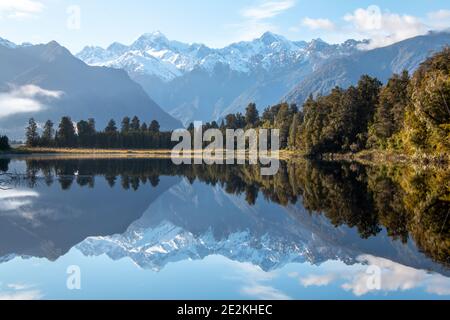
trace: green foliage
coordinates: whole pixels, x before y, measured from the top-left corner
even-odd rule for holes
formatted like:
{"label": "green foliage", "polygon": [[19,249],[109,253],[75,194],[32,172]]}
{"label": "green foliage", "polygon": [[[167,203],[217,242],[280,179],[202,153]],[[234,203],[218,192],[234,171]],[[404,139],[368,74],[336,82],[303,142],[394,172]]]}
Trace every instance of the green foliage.
{"label": "green foliage", "polygon": [[[33,146],[48,147],[83,148],[116,148],[147,149],[163,149],[170,148],[174,145],[171,140],[171,132],[161,132],[159,123],[155,120],[151,122],[149,127],[144,121],[141,126],[141,121],[136,117],[130,122],[130,118],[125,117],[122,122],[122,127],[119,133],[115,120],[111,118],[104,131],[96,132],[95,119],[81,120],[76,124],[76,131],[70,117],[63,117],[55,135],[54,133],[53,124],[50,120],[46,122],[42,136]],[[136,130],[137,124],[140,125]]]}
{"label": "green foliage", "polygon": [[403,134],[405,145],[405,149],[416,152],[435,153],[450,153],[450,48],[447,48],[424,62],[414,75],[410,83],[411,103],[408,109]]}
{"label": "green foliage", "polygon": [[9,142],[9,140],[7,136],[0,136],[0,151],[7,151],[11,149]]}
{"label": "green foliage", "polygon": [[250,127],[254,127],[258,125],[259,119],[259,113],[256,107],[256,104],[252,103],[250,103],[246,109],[245,119],[246,125]]}
{"label": "green foliage", "polygon": [[76,135],[74,125],[70,117],[62,117],[61,121],[59,125],[58,130],[56,134],[56,144],[60,147],[69,147],[67,148],[73,147],[76,143]]}
{"label": "green foliage", "polygon": [[26,130],[26,145],[30,147],[34,147],[38,145],[39,141],[39,137],[37,124],[34,119],[35,118],[30,118]]}

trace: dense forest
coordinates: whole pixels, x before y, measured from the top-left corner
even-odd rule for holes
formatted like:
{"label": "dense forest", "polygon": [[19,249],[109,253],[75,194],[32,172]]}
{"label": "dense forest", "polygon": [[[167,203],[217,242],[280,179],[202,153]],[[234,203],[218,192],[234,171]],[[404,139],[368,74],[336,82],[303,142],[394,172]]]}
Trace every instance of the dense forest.
{"label": "dense forest", "polygon": [[284,103],[267,108],[260,118],[254,105],[248,107],[245,115],[240,114],[228,115],[223,124],[227,128],[240,128],[251,127],[280,129],[281,147],[301,151],[307,155],[320,155],[328,153],[343,153],[356,152],[369,149],[379,149],[408,154],[417,153],[448,156],[450,152],[450,48],[447,48],[424,62],[411,78],[406,71],[399,75],[394,74],[384,86],[375,78],[365,75],[361,77],[357,85],[344,89],[337,87],[328,95],[315,97],[310,96],[299,112],[297,106]]}
{"label": "dense forest", "polygon": [[[211,128],[220,129],[224,132],[226,129],[275,128],[280,130],[280,146],[309,156],[318,156],[331,153],[354,153],[368,149],[385,150],[408,155],[415,154],[424,154],[448,159],[450,152],[450,47],[424,61],[412,77],[406,72],[393,75],[384,86],[375,78],[363,74],[357,85],[345,89],[337,87],[328,95],[315,97],[310,96],[301,108],[284,103],[269,107],[260,115],[255,104],[249,104],[244,114],[240,113],[228,115],[218,123],[214,121],[203,125],[203,131]],[[26,132],[27,146],[31,147],[106,148],[123,148],[168,149],[175,145],[170,141],[172,132],[160,132],[159,125],[155,120],[148,125],[137,118],[123,118],[120,130],[112,119],[103,131],[95,131],[95,119],[83,120],[74,125],[69,117],[63,117],[57,130],[53,130],[53,124],[50,120],[45,123],[42,134],[39,134],[36,122],[31,118]],[[196,129],[192,123],[187,129],[192,132]]]}
{"label": "dense forest", "polygon": [[[450,189],[445,187],[450,179],[450,171],[446,168],[426,168],[373,166],[369,167],[353,163],[320,162],[304,161],[283,162],[278,173],[271,177],[260,176],[260,166],[214,165],[177,166],[167,159],[98,159],[94,160],[68,159],[32,159],[27,159],[27,180],[22,180],[32,187],[36,184],[43,183],[50,185],[58,182],[63,190],[70,189],[74,183],[87,188],[94,188],[97,179],[105,179],[110,186],[131,190],[158,186],[161,176],[182,176],[192,183],[197,180],[214,186],[219,185],[230,194],[243,195],[250,205],[255,205],[259,196],[284,206],[295,206],[298,202],[312,214],[323,214],[335,226],[346,225],[357,230],[362,238],[370,238],[379,234],[384,229],[391,238],[407,243],[412,238],[419,247],[429,256],[446,265],[450,265],[450,227],[448,221],[450,210]],[[7,171],[8,163],[3,164],[0,160],[0,170]]]}

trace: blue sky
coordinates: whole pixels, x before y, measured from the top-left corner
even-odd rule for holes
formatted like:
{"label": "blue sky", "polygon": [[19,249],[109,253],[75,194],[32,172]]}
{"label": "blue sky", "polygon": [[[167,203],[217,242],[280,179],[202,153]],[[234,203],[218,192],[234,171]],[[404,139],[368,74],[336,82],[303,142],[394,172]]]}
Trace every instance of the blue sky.
{"label": "blue sky", "polygon": [[382,0],[309,1],[303,0],[242,0],[238,1],[220,0],[167,0],[163,1],[135,0],[124,1],[116,0],[0,0],[0,36],[18,43],[25,42],[39,43],[55,40],[67,47],[73,52],[77,52],[87,45],[95,45],[106,46],[115,41],[128,44],[144,33],[159,30],[169,38],[185,42],[201,42],[213,47],[221,47],[236,41],[253,39],[267,30],[283,35],[292,40],[308,40],[319,37],[330,42],[340,42],[348,38],[373,38],[373,47],[380,46],[433,30],[440,30],[450,27],[450,3],[445,0],[398,0],[394,1]]}

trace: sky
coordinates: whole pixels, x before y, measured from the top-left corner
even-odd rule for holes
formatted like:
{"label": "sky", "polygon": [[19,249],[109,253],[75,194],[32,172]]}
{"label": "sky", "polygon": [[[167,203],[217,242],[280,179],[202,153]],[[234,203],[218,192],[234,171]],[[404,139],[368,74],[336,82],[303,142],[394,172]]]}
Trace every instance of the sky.
{"label": "sky", "polygon": [[203,43],[211,47],[223,47],[234,42],[253,39],[268,31],[280,34],[292,40],[308,40],[319,38],[332,43],[338,43],[350,38],[359,39],[372,39],[371,47],[383,46],[433,30],[441,30],[450,28],[450,2],[446,0],[345,0],[340,1],[322,0],[241,0],[237,1],[221,0],[130,0],[126,1],[118,0],[0,0],[0,36],[16,43],[28,42],[35,43],[46,43],[54,39],[75,53],[79,52],[85,45],[93,45],[105,47],[114,42],[129,44],[144,33],[159,31],[163,33],[170,39],[190,43]]}

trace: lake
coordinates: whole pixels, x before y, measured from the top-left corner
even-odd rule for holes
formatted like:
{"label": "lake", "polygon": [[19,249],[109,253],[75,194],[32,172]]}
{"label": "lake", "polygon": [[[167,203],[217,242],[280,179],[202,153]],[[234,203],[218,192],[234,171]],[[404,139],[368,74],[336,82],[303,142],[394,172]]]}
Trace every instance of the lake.
{"label": "lake", "polygon": [[0,172],[14,173],[5,177],[0,192],[0,299],[450,299],[450,230],[448,218],[450,211],[450,179],[448,170],[382,166],[373,167],[355,164],[300,161],[284,163],[275,177],[261,177],[258,166],[192,165],[175,166],[168,159],[86,158],[44,155],[40,156],[20,156],[0,159]]}

